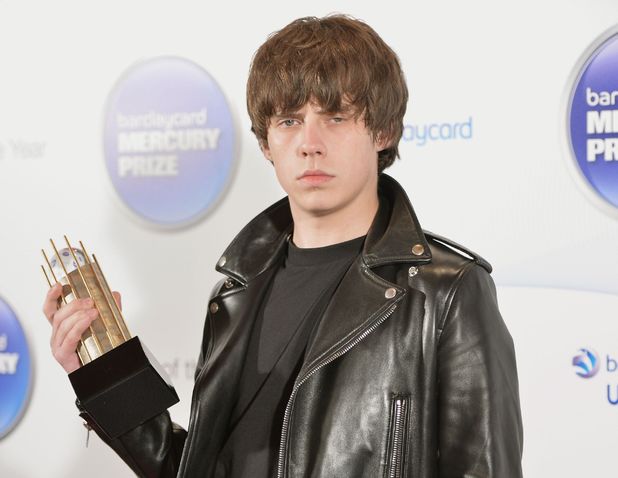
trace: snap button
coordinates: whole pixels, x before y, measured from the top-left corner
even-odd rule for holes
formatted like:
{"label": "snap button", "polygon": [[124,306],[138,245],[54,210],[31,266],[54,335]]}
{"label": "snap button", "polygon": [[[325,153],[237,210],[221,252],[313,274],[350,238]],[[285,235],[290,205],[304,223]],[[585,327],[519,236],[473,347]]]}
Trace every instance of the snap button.
{"label": "snap button", "polygon": [[217,303],[216,302],[212,302],[209,307],[210,312],[213,314],[215,314],[219,309],[219,307]]}
{"label": "snap button", "polygon": [[422,244],[415,244],[412,248],[412,254],[419,256],[423,254],[425,250]]}
{"label": "snap button", "polygon": [[223,256],[219,259],[218,264],[219,265],[217,266],[222,267],[226,264],[226,258],[227,257]]}
{"label": "snap button", "polygon": [[385,292],[385,297],[388,299],[395,297],[396,293],[396,289],[394,288],[387,288]]}
{"label": "snap button", "polygon": [[418,272],[418,267],[414,266],[413,266],[409,268],[409,277],[414,277]]}

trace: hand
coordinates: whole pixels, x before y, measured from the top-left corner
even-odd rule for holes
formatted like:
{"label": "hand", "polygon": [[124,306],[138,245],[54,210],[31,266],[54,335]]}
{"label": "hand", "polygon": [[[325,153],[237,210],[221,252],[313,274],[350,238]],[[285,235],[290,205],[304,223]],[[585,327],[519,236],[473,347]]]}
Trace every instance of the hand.
{"label": "hand", "polygon": [[[68,374],[82,366],[76,351],[82,335],[94,320],[98,317],[98,313],[91,298],[77,299],[67,304],[58,305],[61,299],[62,286],[57,282],[48,292],[43,305],[43,312],[52,326],[52,333],[50,344],[53,356]],[[121,307],[121,295],[117,292],[112,292],[114,298],[119,307]]]}

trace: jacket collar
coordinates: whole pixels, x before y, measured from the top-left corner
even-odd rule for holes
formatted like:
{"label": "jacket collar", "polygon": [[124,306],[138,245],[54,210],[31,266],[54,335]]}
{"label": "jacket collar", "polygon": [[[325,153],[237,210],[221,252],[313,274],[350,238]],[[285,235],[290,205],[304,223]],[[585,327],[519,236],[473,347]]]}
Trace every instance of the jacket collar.
{"label": "jacket collar", "polygon": [[[370,267],[403,262],[421,264],[431,262],[431,254],[425,237],[406,193],[395,179],[382,173],[379,178],[378,188],[380,197],[380,206],[367,235],[362,253],[363,262]],[[273,204],[248,223],[231,243],[218,261],[216,269],[246,284],[277,261],[293,228],[293,223],[287,196]]]}

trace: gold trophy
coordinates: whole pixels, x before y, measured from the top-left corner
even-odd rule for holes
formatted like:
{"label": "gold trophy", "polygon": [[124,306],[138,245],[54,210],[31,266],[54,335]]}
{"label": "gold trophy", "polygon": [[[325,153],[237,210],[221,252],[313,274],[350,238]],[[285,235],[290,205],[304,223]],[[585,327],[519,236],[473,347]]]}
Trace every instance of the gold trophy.
{"label": "gold trophy", "polygon": [[83,366],[68,375],[77,396],[77,403],[82,415],[91,426],[111,438],[115,438],[143,423],[178,402],[178,397],[165,371],[137,337],[131,337],[119,307],[116,303],[98,261],[94,255],[91,260],[80,240],[80,249],[72,247],[68,239],[64,236],[67,247],[59,250],[50,238],[54,254],[51,259],[42,251],[49,273],[41,266],[49,287],[53,285],[51,278],[62,285],[62,296],[60,300],[66,304],[73,300],[88,297],[92,298],[99,315],[83,334],[76,351]]}

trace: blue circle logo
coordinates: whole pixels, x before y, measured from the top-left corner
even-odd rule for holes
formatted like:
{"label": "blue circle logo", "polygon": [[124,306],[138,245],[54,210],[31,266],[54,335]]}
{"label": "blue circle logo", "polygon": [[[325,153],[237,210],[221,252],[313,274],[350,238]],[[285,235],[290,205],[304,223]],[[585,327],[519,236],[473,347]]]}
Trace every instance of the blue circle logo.
{"label": "blue circle logo", "polygon": [[194,222],[208,212],[223,192],[233,169],[235,137],[231,111],[221,90],[213,78],[199,66],[185,59],[173,57],[161,57],[137,64],[126,72],[109,96],[104,121],[104,151],[106,166],[115,190],[130,210],[146,221],[160,226],[177,227]]}
{"label": "blue circle logo", "polygon": [[590,53],[586,55],[582,66],[579,70],[571,93],[567,116],[570,147],[580,174],[591,190],[607,204],[614,208],[618,208],[618,33],[614,32]]}
{"label": "blue circle logo", "polygon": [[582,348],[578,352],[572,359],[572,365],[575,367],[577,375],[583,378],[589,378],[593,377],[598,373],[600,365],[598,355],[590,349]]}
{"label": "blue circle logo", "polygon": [[0,438],[4,437],[19,421],[26,407],[29,397],[31,377],[31,360],[25,336],[17,318],[11,308],[0,298]]}

